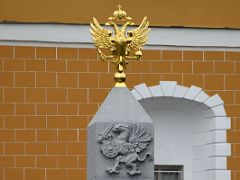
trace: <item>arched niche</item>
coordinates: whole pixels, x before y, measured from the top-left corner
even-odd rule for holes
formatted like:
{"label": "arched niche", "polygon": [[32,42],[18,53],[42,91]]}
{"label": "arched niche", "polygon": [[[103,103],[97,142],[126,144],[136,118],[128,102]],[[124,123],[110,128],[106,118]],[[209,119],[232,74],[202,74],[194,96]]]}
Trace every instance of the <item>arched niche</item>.
{"label": "arched niche", "polygon": [[159,85],[148,87],[144,84],[136,85],[132,91],[132,93],[140,103],[152,119],[154,123],[155,131],[154,135],[155,151],[154,160],[156,165],[183,165],[184,169],[184,180],[231,180],[230,172],[227,168],[227,158],[231,153],[231,145],[226,142],[226,133],[227,129],[230,129],[230,118],[226,117],[223,100],[217,94],[213,96],[208,95],[200,88],[195,86],[187,87],[179,85],[174,81],[161,81]]}

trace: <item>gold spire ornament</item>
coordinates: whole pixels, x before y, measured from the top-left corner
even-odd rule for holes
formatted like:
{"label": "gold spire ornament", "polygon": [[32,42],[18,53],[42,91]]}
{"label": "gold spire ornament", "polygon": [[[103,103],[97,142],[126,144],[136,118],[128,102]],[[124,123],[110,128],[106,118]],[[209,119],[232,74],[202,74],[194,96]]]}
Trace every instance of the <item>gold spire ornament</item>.
{"label": "gold spire ornament", "polygon": [[[106,29],[101,26],[95,17],[93,17],[93,21],[90,25],[90,30],[94,44],[97,49],[98,54],[101,60],[104,61],[110,58],[116,66],[117,71],[114,76],[115,82],[115,87],[126,87],[125,81],[127,77],[123,71],[128,63],[126,60],[131,59],[139,60],[142,56],[141,47],[147,42],[148,38],[148,34],[150,30],[149,26],[149,22],[147,21],[147,17],[144,17],[140,26],[132,30],[126,32],[128,25],[134,25],[131,17],[127,16],[127,13],[123,10],[119,4],[118,10],[114,11],[113,15],[108,18],[108,22],[104,24],[107,26],[112,26],[114,30],[114,36],[112,31]],[[101,49],[110,49],[110,55],[105,55]],[[121,26],[118,25],[121,24]]]}

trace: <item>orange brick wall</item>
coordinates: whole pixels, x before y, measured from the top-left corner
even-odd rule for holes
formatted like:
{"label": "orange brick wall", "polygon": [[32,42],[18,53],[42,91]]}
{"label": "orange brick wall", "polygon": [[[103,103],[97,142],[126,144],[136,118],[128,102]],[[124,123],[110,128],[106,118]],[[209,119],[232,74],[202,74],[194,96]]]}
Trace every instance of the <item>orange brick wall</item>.
{"label": "orange brick wall", "polygon": [[[7,180],[73,180],[86,178],[86,128],[88,123],[109,91],[113,86],[113,66],[110,62],[103,63],[96,60],[97,56],[95,49],[31,47],[24,47],[0,46],[0,179]],[[232,144],[232,155],[228,160],[228,167],[232,172],[232,180],[240,180],[240,56],[240,52],[206,51],[157,50],[145,50],[142,62],[130,61],[126,74],[128,87],[131,88],[135,85],[145,82],[148,86],[155,85],[161,80],[171,80],[176,81],[181,85],[188,86],[195,85],[203,88],[210,95],[218,93],[223,98],[228,116],[232,118],[232,129],[228,131],[228,142]]]}

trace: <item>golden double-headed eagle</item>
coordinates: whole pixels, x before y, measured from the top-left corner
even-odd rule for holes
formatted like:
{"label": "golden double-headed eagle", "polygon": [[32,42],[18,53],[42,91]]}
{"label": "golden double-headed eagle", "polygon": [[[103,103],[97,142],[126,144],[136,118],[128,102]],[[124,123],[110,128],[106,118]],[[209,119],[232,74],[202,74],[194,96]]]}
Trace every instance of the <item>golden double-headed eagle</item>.
{"label": "golden double-headed eagle", "polygon": [[[101,60],[104,61],[107,59],[112,59],[112,61],[116,66],[118,72],[115,74],[114,78],[116,82],[115,86],[120,87],[125,87],[125,79],[126,77],[123,71],[126,67],[127,63],[126,59],[134,59],[138,60],[142,57],[141,47],[147,42],[150,29],[148,28],[149,24],[146,17],[144,17],[141,24],[137,28],[127,31],[128,25],[134,25],[131,17],[127,16],[126,11],[122,10],[119,4],[118,10],[114,11],[113,15],[108,18],[108,22],[104,24],[107,26],[112,26],[114,30],[114,33],[108,29],[101,26],[97,20],[97,19],[93,17],[93,21],[90,25],[90,33],[91,31],[93,41],[98,53]],[[109,55],[104,54],[101,49],[109,49],[110,51]]]}

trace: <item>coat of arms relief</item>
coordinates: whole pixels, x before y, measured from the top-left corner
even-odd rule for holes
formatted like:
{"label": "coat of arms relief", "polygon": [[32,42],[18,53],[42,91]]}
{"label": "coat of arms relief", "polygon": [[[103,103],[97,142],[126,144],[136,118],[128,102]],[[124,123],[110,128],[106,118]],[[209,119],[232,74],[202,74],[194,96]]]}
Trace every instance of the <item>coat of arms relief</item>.
{"label": "coat of arms relief", "polygon": [[[138,168],[138,162],[144,162],[147,157],[149,161],[153,160],[152,154],[149,152],[142,152],[146,151],[149,144],[153,138],[147,131],[145,128],[138,124],[111,124],[110,126],[100,133],[99,132],[98,142],[100,145],[100,150],[106,158],[114,159],[114,163],[112,167],[107,167],[106,171],[110,174],[119,174],[119,170],[121,169],[121,164],[125,164],[126,169],[128,174],[132,176],[141,174],[141,172]],[[140,152],[143,157],[140,157]]]}

